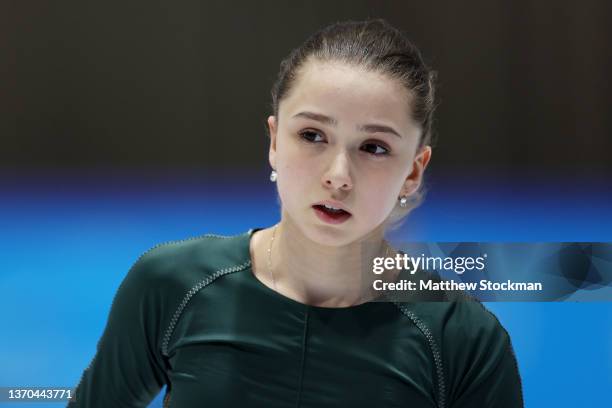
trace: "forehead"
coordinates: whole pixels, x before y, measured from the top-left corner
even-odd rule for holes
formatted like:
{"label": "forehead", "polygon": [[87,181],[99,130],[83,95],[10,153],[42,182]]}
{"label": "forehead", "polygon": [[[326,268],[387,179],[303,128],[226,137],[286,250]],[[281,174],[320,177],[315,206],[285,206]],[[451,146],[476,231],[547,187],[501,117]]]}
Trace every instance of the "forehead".
{"label": "forehead", "polygon": [[368,71],[363,68],[336,62],[323,62],[310,60],[302,67],[288,95],[281,103],[279,107],[279,115],[290,117],[302,110],[312,110],[336,118],[339,122],[372,120],[385,122],[393,124],[403,130],[413,127],[410,115],[411,95],[399,81],[377,72]]}

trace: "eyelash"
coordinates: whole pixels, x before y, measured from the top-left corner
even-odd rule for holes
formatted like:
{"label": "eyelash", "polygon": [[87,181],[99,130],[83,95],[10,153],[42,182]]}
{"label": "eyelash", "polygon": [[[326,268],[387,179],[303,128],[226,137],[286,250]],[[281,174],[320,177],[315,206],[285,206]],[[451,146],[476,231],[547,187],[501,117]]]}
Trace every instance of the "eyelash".
{"label": "eyelash", "polygon": [[[365,152],[371,155],[376,157],[379,156],[385,156],[389,155],[390,151],[391,150],[384,145],[379,143],[375,143],[371,142],[373,143],[366,143],[366,145],[372,145],[377,146],[385,150],[384,151],[383,153],[379,153]],[[299,132],[300,137],[308,143],[319,143],[314,141],[310,140],[304,135],[309,134],[321,135],[320,132],[316,131],[307,130],[305,131]]]}

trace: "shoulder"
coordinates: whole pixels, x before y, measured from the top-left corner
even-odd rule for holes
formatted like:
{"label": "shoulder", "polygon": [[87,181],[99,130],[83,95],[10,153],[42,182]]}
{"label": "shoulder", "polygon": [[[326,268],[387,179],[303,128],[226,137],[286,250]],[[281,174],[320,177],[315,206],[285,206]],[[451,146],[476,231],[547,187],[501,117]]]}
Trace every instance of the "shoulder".
{"label": "shoulder", "polygon": [[423,331],[430,335],[442,352],[447,355],[468,354],[480,351],[489,353],[496,349],[503,349],[509,344],[510,340],[508,333],[494,314],[478,301],[473,299],[465,299],[459,301],[437,302],[405,303],[398,304],[403,313],[407,316]]}
{"label": "shoulder", "polygon": [[448,376],[456,382],[460,382],[476,373],[482,374],[472,378],[484,378],[486,373],[495,369],[506,355],[513,352],[509,335],[496,316],[477,300],[465,300],[454,303],[442,324],[441,332],[441,344],[444,351]]}
{"label": "shoulder", "polygon": [[144,284],[169,289],[175,289],[180,291],[191,288],[196,283],[221,271],[228,269],[234,270],[250,265],[250,259],[248,249],[248,238],[247,233],[231,236],[208,234],[179,240],[160,243],[150,248],[136,260],[128,273]]}
{"label": "shoulder", "polygon": [[451,340],[455,343],[459,341],[466,342],[471,345],[493,341],[504,341],[508,339],[508,334],[495,315],[477,300],[470,297],[466,297],[453,301],[411,302],[397,304],[403,313],[415,320],[419,320],[423,326],[427,327],[442,345]]}
{"label": "shoulder", "polygon": [[251,264],[248,248],[248,237],[243,234],[232,236],[224,236],[212,234],[200,236],[157,244],[146,251],[134,262],[121,284],[116,299],[127,307],[142,308],[146,310],[154,310],[163,325],[169,325],[176,311],[183,308],[194,294],[222,275],[246,269]]}
{"label": "shoulder", "polygon": [[509,339],[508,333],[499,321],[497,317],[480,302],[477,300],[468,298],[459,301],[451,302],[445,305],[444,316],[442,322],[441,333],[444,342],[451,346],[461,342],[472,347],[489,347],[493,344],[498,344],[504,346],[508,343]]}
{"label": "shoulder", "polygon": [[447,358],[451,358],[456,361],[458,355],[470,355],[472,362],[476,356],[490,355],[502,352],[509,346],[510,340],[508,333],[493,313],[477,300],[470,298],[460,300],[443,302],[425,302],[410,304],[402,304],[405,313],[412,314],[414,319],[419,321],[424,330],[428,330],[442,352]]}
{"label": "shoulder", "polygon": [[446,398],[451,400],[464,393],[468,387],[478,387],[490,378],[493,373],[506,372],[502,375],[518,376],[518,369],[509,335],[496,316],[477,300],[470,298],[460,300],[440,302],[402,303],[398,305],[404,314],[408,316],[428,340],[433,357],[442,391]]}
{"label": "shoulder", "polygon": [[178,321],[195,294],[219,277],[229,273],[240,271],[250,266],[250,258],[248,248],[248,238],[247,233],[233,236],[224,236],[211,234],[158,244],[146,251],[135,261],[122,282],[113,302],[115,309],[119,311],[113,315],[120,320],[126,320],[127,315],[145,322],[150,328],[149,338],[155,338],[156,345],[163,355],[167,355],[170,337]]}

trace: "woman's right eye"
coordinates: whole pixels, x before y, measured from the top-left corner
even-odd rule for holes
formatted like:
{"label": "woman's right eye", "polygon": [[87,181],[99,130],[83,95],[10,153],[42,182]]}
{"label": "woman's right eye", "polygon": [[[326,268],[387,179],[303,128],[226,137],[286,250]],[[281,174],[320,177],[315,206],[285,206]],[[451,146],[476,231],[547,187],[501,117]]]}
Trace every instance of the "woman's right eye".
{"label": "woman's right eye", "polygon": [[321,140],[314,140],[318,137],[317,136],[321,138],[322,140],[322,137],[319,132],[307,130],[299,133],[300,136],[307,141],[312,143],[316,143],[320,141]]}

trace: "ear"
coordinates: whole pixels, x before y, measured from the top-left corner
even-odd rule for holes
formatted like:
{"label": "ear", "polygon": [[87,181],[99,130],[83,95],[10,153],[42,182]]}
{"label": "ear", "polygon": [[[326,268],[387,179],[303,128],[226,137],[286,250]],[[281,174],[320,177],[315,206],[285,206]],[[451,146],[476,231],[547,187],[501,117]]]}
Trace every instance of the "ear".
{"label": "ear", "polygon": [[267,120],[269,131],[270,140],[269,157],[269,162],[272,168],[276,170],[276,162],[275,158],[276,154],[276,149],[277,125],[276,116],[270,115]]}
{"label": "ear", "polygon": [[432,150],[429,145],[424,145],[419,151],[415,157],[413,163],[411,172],[407,178],[402,189],[402,195],[410,195],[417,191],[422,181],[423,175],[426,168],[431,158],[431,154]]}

